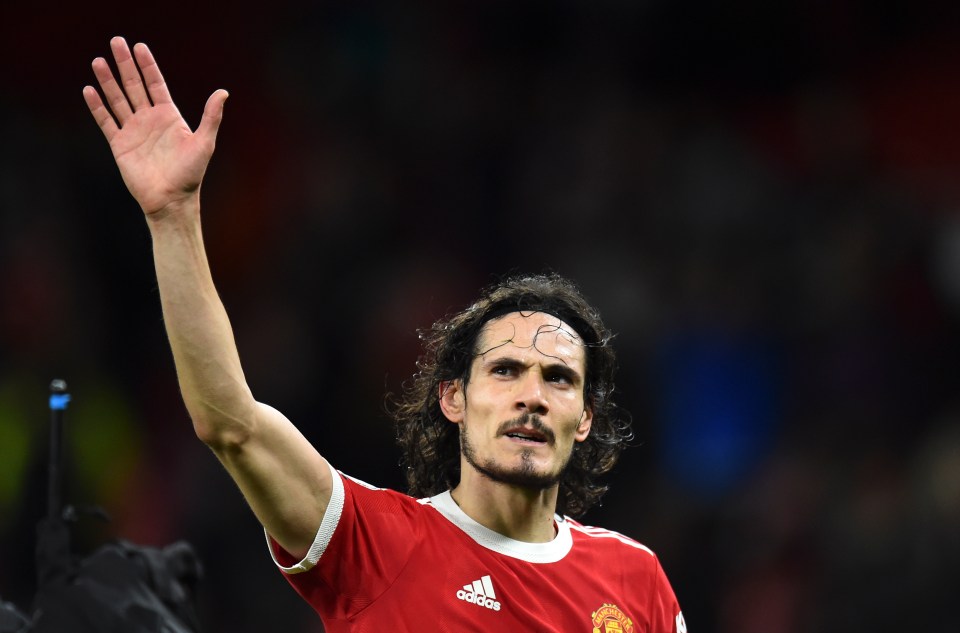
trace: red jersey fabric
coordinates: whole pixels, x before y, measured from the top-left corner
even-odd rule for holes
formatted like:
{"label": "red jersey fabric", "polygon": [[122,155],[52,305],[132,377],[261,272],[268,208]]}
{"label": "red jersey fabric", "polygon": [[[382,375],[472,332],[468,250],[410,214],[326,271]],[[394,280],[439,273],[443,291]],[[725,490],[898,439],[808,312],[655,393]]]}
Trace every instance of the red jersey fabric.
{"label": "red jersey fabric", "polygon": [[319,613],[328,633],[369,633],[389,631],[486,632],[687,633],[675,595],[653,551],[618,533],[556,516],[557,537],[549,543],[527,543],[509,539],[480,525],[463,513],[447,492],[431,498],[417,500],[392,490],[375,488],[332,470],[335,490],[313,545],[304,559],[298,562],[267,536],[272,556],[294,589]]}

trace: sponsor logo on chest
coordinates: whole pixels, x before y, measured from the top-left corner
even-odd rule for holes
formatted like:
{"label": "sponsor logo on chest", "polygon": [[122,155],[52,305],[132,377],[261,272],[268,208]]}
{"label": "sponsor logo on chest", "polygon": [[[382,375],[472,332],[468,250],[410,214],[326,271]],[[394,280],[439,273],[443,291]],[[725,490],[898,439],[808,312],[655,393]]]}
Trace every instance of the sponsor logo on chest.
{"label": "sponsor logo on chest", "polygon": [[484,575],[480,579],[474,580],[470,583],[457,590],[456,597],[460,600],[495,611],[500,611],[501,607],[501,603],[496,600],[496,594],[491,579],[490,575]]}

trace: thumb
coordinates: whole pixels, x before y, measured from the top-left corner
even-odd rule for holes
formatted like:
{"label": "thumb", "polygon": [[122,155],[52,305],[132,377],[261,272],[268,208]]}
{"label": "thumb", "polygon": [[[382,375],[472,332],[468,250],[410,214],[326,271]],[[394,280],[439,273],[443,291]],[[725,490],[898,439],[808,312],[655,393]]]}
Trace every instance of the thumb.
{"label": "thumb", "polygon": [[208,99],[205,105],[201,121],[197,129],[196,133],[207,141],[214,142],[223,116],[224,104],[229,95],[228,91],[221,89],[217,89]]}

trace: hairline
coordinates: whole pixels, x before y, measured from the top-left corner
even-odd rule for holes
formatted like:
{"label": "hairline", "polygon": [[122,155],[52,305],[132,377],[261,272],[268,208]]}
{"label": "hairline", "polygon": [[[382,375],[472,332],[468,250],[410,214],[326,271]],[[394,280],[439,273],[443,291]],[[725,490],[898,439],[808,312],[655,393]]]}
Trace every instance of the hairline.
{"label": "hairline", "polygon": [[[584,406],[587,407],[587,387],[589,383],[588,366],[588,347],[582,334],[559,315],[553,311],[544,309],[536,309],[524,310],[520,308],[505,312],[492,311],[493,315],[487,315],[480,321],[479,328],[473,342],[470,361],[467,365],[464,375],[460,377],[465,398],[467,385],[470,379],[475,361],[493,350],[498,349],[513,341],[513,339],[506,340],[501,344],[489,347],[484,351],[480,351],[480,345],[489,328],[490,324],[503,319],[514,314],[518,314],[523,318],[529,318],[539,313],[558,319],[560,323],[557,332],[573,337],[571,342],[577,345],[582,352],[580,359],[581,369],[576,370],[581,380],[580,390],[584,399]],[[539,328],[530,345],[536,350],[536,339],[540,333]]]}

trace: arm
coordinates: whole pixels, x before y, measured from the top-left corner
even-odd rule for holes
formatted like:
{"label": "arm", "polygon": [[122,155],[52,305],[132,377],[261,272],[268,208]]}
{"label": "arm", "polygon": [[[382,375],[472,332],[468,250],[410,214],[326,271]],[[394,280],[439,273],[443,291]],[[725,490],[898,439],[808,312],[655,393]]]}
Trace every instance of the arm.
{"label": "arm", "polygon": [[151,234],[162,309],[183,398],[197,434],[217,455],[241,490],[259,520],[281,546],[295,556],[306,553],[321,522],[332,490],[331,475],[322,457],[284,415],[254,399],[244,378],[228,317],[216,291],[206,257],[201,233],[199,189],[212,153],[227,93],[219,89],[208,99],[200,126],[192,133],[175,106],[153,57],[145,44],[136,44],[132,54],[123,38],[113,38],[111,46],[123,86],[122,90],[104,58],[98,58],[91,64],[109,108],[91,85],[82,90],[86,103],[108,141],[126,186],[142,208]]}

